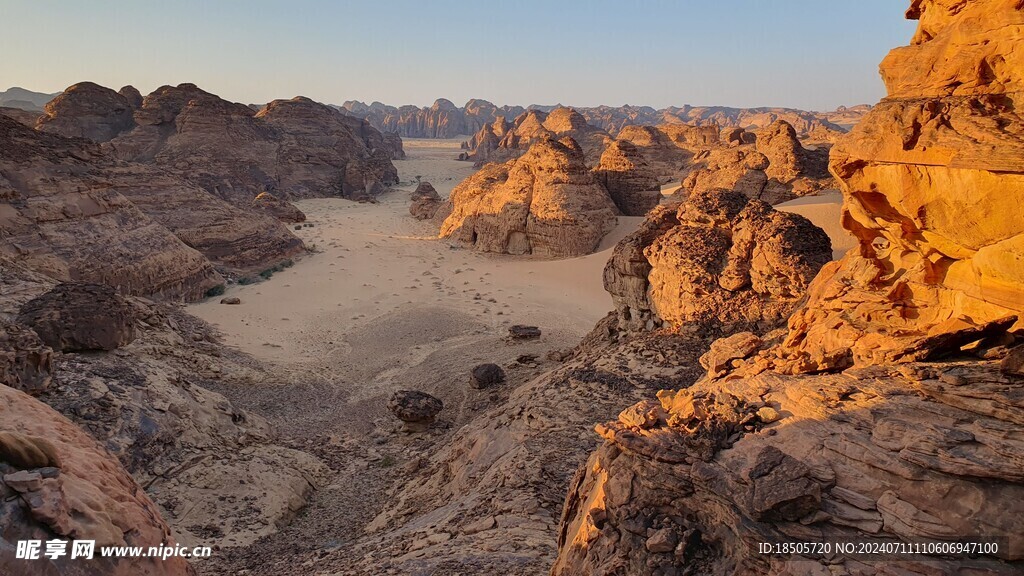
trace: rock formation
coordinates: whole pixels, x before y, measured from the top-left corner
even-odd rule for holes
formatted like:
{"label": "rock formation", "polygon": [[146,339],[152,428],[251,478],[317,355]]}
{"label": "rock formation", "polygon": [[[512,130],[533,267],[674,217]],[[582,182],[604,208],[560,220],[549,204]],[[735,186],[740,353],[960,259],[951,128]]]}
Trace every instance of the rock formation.
{"label": "rock formation", "polygon": [[419,184],[411,196],[412,201],[409,210],[411,215],[418,220],[426,220],[433,219],[438,212],[442,204],[442,200],[440,196],[434,188],[429,182],[424,181]]}
{"label": "rock formation", "polygon": [[134,127],[133,113],[139,102],[135,97],[139,92],[129,85],[121,89],[130,99],[115,91],[90,82],[83,82],[71,86],[55,98],[46,104],[44,115],[39,118],[37,125],[39,130],[71,137],[82,137],[98,142],[106,142]]}
{"label": "rock formation", "polygon": [[696,154],[686,176],[683,180],[681,193],[685,195],[714,188],[737,189],[752,198],[775,204],[818,192],[835,185],[827,170],[828,151],[824,149],[806,149],[800,143],[792,126],[780,120],[757,133],[755,144],[749,144],[743,133],[730,135],[727,142],[732,145],[727,148],[717,147],[704,150]]}
{"label": "rock formation", "polygon": [[397,173],[390,159],[403,156],[400,138],[384,136],[366,122],[345,115],[331,108],[301,97],[271,102],[257,112],[246,106],[225,101],[190,84],[161,87],[138,103],[137,91],[127,86],[119,93],[87,82],[70,88],[48,106],[46,115],[39,122],[38,129],[67,136],[83,136],[101,143],[121,159],[157,166],[245,208],[260,191],[271,191],[284,199],[296,197],[339,196],[356,198],[375,195],[397,181]]}
{"label": "rock formation", "polygon": [[132,294],[160,294],[172,297],[196,298],[223,281],[205,257],[179,240],[168,230],[144,214],[111,184],[111,175],[94,167],[101,157],[94,147],[52,135],[38,133],[4,116],[0,116],[0,195],[7,209],[0,220],[0,231],[4,237],[3,255],[58,280],[74,279],[117,286]]}
{"label": "rock formation", "polygon": [[[565,504],[554,575],[590,573],[643,574],[825,573],[1014,574],[1023,563],[1024,440],[1018,432],[1024,413],[1017,391],[1024,382],[1012,367],[1023,342],[1014,328],[1024,311],[1024,283],[1018,273],[1024,222],[1013,204],[1020,191],[1023,124],[1014,111],[1024,69],[1014,48],[1024,21],[1019,2],[914,0],[907,16],[921,21],[910,46],[893,50],[881,65],[889,94],[834,150],[830,167],[843,184],[843,226],[858,239],[859,247],[822,270],[809,289],[808,302],[790,318],[788,332],[761,341],[742,334],[716,344],[703,360],[710,374],[689,389],[664,390],[596,428],[606,442],[578,472]],[[978,554],[758,554],[757,543],[797,542],[999,542],[999,550]]]}
{"label": "rock formation", "polygon": [[46,345],[63,352],[82,351],[114,350],[134,340],[136,319],[134,306],[124,297],[119,295],[109,286],[97,284],[64,283],[24,304],[19,313],[18,322],[32,329]]}
{"label": "rock formation", "polygon": [[595,169],[595,173],[599,181],[605,186],[618,209],[626,216],[643,216],[651,209],[659,204],[661,199],[660,180],[634,145],[626,140],[615,140],[602,154],[599,162]]}
{"label": "rock formation", "polygon": [[47,389],[51,385],[53,368],[53,350],[43,342],[35,332],[17,324],[5,323],[0,329],[0,386],[6,386],[35,396]]}
{"label": "rock formation", "polygon": [[255,272],[302,251],[302,243],[279,223],[248,208],[235,208],[189,182],[152,167],[116,161],[88,142],[35,131],[0,115],[0,148],[5,152],[0,163],[0,197],[9,202],[9,212],[0,222],[0,228],[9,241],[8,255],[57,280],[75,280],[108,284],[130,294],[198,298],[211,288],[223,282],[213,263],[231,273]]}
{"label": "rock formation", "polygon": [[410,431],[424,431],[433,423],[437,415],[443,408],[443,402],[432,395],[419,391],[398,390],[391,395],[388,404],[389,410],[400,420],[404,423],[406,429]]}
{"label": "rock formation", "polygon": [[292,203],[281,200],[268,192],[262,192],[253,199],[252,206],[255,210],[269,215],[283,222],[290,223],[297,223],[306,221],[306,215]]}
{"label": "rock formation", "polygon": [[713,320],[727,332],[752,328],[761,332],[784,321],[794,309],[814,276],[831,258],[831,244],[826,234],[801,216],[776,211],[766,204],[734,191],[712,190],[695,194],[682,204],[662,206],[652,212],[638,230],[621,240],[604,270],[604,286],[611,294],[617,310],[619,326],[624,329],[653,329],[664,325],[677,328],[711,324]]}
{"label": "rock formation", "polygon": [[531,254],[553,257],[572,257],[590,253],[597,247],[601,239],[616,224],[615,207],[606,191],[584,164],[583,152],[572,139],[538,141],[521,157],[502,164],[488,164],[457,186],[451,193],[452,212],[442,224],[440,235],[482,251],[515,254]]}
{"label": "rock formation", "polygon": [[[629,126],[683,124],[723,128],[764,128],[778,120],[784,120],[794,126],[801,138],[821,142],[831,142],[859,120],[864,111],[864,106],[842,107],[832,112],[812,112],[787,108],[758,108],[698,107],[686,106],[657,109],[647,106],[616,106],[572,107],[585,118],[587,123],[612,135]],[[485,100],[472,99],[461,108],[444,99],[439,99],[431,107],[403,106],[395,107],[376,102],[368,105],[357,101],[346,101],[339,109],[350,115],[365,119],[378,131],[397,133],[403,137],[424,138],[450,138],[478,133],[482,128],[501,119],[511,121],[527,111],[549,112],[564,106],[497,106]]]}
{"label": "rock formation", "polygon": [[[144,548],[175,544],[170,529],[162,519],[158,508],[117,461],[92,438],[55,411],[18,390],[0,385],[0,493],[4,496],[0,501],[0,572],[28,576],[49,574],[179,576],[195,574],[183,558],[108,558],[99,556],[100,546],[138,546]],[[90,560],[65,556],[52,560],[42,555],[36,560],[15,559],[15,548],[18,540],[96,540],[95,556]]]}
{"label": "rock formation", "polygon": [[583,116],[573,109],[564,107],[557,107],[549,113],[538,110],[530,110],[517,117],[510,123],[505,118],[500,118],[485,126],[464,145],[470,150],[459,157],[480,164],[486,162],[503,162],[521,155],[535,142],[546,139],[572,138],[582,148],[588,166],[596,164],[603,150],[611,141],[610,136],[602,130],[588,124]]}

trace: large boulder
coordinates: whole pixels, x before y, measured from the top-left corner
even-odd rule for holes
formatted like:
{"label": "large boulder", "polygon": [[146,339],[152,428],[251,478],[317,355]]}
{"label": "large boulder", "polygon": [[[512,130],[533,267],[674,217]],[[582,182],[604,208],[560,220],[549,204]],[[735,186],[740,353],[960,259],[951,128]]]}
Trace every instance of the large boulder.
{"label": "large boulder", "polygon": [[429,220],[434,218],[442,204],[442,200],[440,196],[434,188],[429,182],[424,181],[419,183],[411,196],[412,201],[409,208],[410,214],[415,218],[419,220]]}
{"label": "large boulder", "polygon": [[[22,576],[40,576],[58,574],[89,576],[183,576],[195,574],[184,558],[104,557],[99,554],[101,546],[157,547],[164,545],[174,548],[175,541],[158,508],[119,463],[90,436],[49,407],[17,390],[0,385],[0,495],[0,573]],[[33,560],[16,559],[16,543],[29,540],[91,540],[95,541],[95,554],[91,559],[71,558],[69,554],[53,559],[43,556]]]}
{"label": "large boulder", "polygon": [[398,390],[393,393],[388,402],[388,408],[396,417],[404,423],[406,429],[412,431],[422,431],[427,429],[434,421],[439,412],[443,409],[443,401],[425,392],[417,391]]}
{"label": "large boulder", "polygon": [[644,216],[649,210],[658,205],[661,199],[660,180],[634,145],[627,140],[617,140],[605,149],[595,170],[597,177],[604,185],[621,213],[627,216]]}
{"label": "large boulder", "polygon": [[562,141],[540,140],[533,144],[524,156],[501,164],[489,164],[457,186],[451,193],[452,211],[441,227],[440,236],[471,246],[478,251],[514,254],[531,254],[554,257],[568,257],[584,255],[594,251],[602,238],[616,225],[615,206],[607,191],[586,168],[582,151],[572,139]]}
{"label": "large boulder", "polygon": [[714,189],[693,195],[685,203],[657,208],[639,229],[618,244],[604,270],[604,283],[616,306],[620,327],[633,330],[646,328],[715,325],[726,331],[751,329],[762,331],[785,320],[797,305],[807,286],[824,264],[831,260],[831,243],[826,234],[801,216],[776,211],[763,202],[749,199],[739,192]]}
{"label": "large boulder", "polygon": [[23,305],[17,318],[20,323],[33,329],[46,345],[63,352],[113,350],[129,343],[135,338],[136,309],[128,299],[120,295],[111,287],[105,285],[80,283],[62,283],[53,289]]}

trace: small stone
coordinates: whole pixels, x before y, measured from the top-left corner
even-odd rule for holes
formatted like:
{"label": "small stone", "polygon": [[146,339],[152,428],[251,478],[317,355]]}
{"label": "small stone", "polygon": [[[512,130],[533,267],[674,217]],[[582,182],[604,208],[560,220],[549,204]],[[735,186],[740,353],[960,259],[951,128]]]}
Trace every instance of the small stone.
{"label": "small stone", "polygon": [[760,421],[764,423],[771,423],[776,421],[780,419],[780,415],[776,409],[766,406],[761,408],[757,410],[757,415]]}
{"label": "small stone", "polygon": [[530,339],[539,338],[541,335],[541,330],[536,326],[518,325],[514,325],[509,328],[509,334],[510,338],[519,340],[522,339]]}
{"label": "small stone", "polygon": [[220,304],[231,305],[237,305],[241,304],[240,298],[236,297],[225,297],[220,300]]}
{"label": "small stone", "polygon": [[21,493],[38,491],[42,486],[43,476],[39,472],[22,470],[14,473],[3,475],[3,482],[13,489]]}
{"label": "small stone", "polygon": [[675,532],[670,528],[666,527],[658,530],[651,536],[646,541],[645,545],[648,551],[654,553],[668,553],[674,550],[677,543],[677,538]]}

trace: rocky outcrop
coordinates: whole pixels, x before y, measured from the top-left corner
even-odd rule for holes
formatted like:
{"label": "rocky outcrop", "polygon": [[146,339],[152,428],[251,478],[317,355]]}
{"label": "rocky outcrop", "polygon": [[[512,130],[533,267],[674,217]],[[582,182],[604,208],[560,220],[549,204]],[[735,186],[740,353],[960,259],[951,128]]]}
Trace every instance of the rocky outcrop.
{"label": "rocky outcrop", "polygon": [[744,133],[730,135],[727,142],[731,146],[706,149],[695,154],[687,175],[682,182],[681,194],[685,195],[716,188],[737,190],[752,198],[775,204],[816,193],[836,185],[827,170],[828,151],[824,149],[807,149],[801,145],[792,126],[783,121],[778,121],[757,133],[754,144],[748,144]]}
{"label": "rocky outcrop", "polygon": [[382,132],[382,135],[386,149],[389,151],[391,160],[398,160],[405,159],[406,157],[403,146],[403,142],[401,137],[399,134],[392,132]]}
{"label": "rocky outcrop", "polygon": [[291,223],[297,223],[306,221],[306,215],[297,207],[293,204],[279,199],[268,192],[262,192],[253,199],[252,206],[255,210],[269,215],[282,222]]}
{"label": "rocky outcrop", "polygon": [[[662,391],[596,428],[605,441],[573,480],[564,509],[554,575],[589,573],[646,574],[733,574],[882,573],[896,566],[904,574],[1019,573],[1024,559],[1021,516],[1024,493],[1024,438],[1016,431],[1024,421],[1024,406],[1016,392],[1024,382],[1014,368],[1021,340],[1015,328],[1024,302],[1024,285],[1017,273],[1024,222],[1010,205],[1021,180],[1020,120],[1013,109],[1021,84],[1020,65],[1004,67],[1024,21],[1019,3],[1001,0],[957,2],[914,0],[907,16],[921,20],[911,46],[892,51],[881,67],[890,94],[833,151],[831,169],[843,183],[843,225],[860,244],[840,262],[828,264],[810,286],[807,303],[790,318],[788,332],[758,340],[741,334],[714,345],[704,359],[709,375],[690,388]],[[838,551],[760,554],[757,544],[791,542],[998,542],[998,549],[975,554],[865,554]]]}
{"label": "rocky outcrop", "polygon": [[599,181],[605,186],[618,209],[626,216],[643,216],[651,209],[659,204],[661,199],[660,180],[655,172],[648,164],[635,145],[625,140],[615,140],[602,154],[599,162],[595,169],[595,173]]}
{"label": "rocky outcrop", "polygon": [[213,194],[238,206],[248,206],[259,192],[268,191],[283,199],[330,196],[358,199],[376,195],[397,181],[397,173],[390,159],[397,154],[396,142],[390,141],[367,123],[302,97],[271,102],[257,112],[244,105],[230,103],[191,84],[183,84],[176,87],[164,86],[147,96],[134,114],[135,127],[109,142],[106,146],[122,159],[155,166],[197,184]]}
{"label": "rocky outcrop", "polygon": [[6,253],[57,280],[77,280],[119,286],[125,293],[195,299],[223,281],[213,264],[232,274],[258,271],[303,251],[303,244],[279,223],[248,208],[235,208],[191,183],[153,167],[117,161],[84,140],[68,139],[31,130],[0,116],[0,146],[6,152],[1,162],[0,193],[8,201],[8,212],[0,218],[0,228],[10,240]]}
{"label": "rocky outcrop", "polygon": [[58,280],[76,280],[118,286],[127,293],[197,298],[223,281],[209,261],[200,253],[184,244],[168,230],[142,212],[113,186],[112,174],[96,167],[104,158],[94,146],[35,131],[0,115],[0,196],[4,201],[0,214],[0,231],[5,239],[0,251],[2,256]]}
{"label": "rocky outcrop", "polygon": [[452,212],[442,224],[440,235],[482,251],[515,254],[530,254],[553,257],[570,257],[584,255],[595,250],[601,239],[616,224],[615,207],[607,192],[585,165],[582,151],[572,139],[558,140],[539,140],[521,157],[502,164],[488,164],[457,186],[451,193]]}
{"label": "rocky outcrop", "polygon": [[727,332],[750,329],[761,333],[783,322],[795,308],[815,274],[831,259],[831,244],[826,234],[802,216],[776,211],[763,202],[750,200],[744,195],[735,191],[713,190],[694,195],[682,204],[662,206],[652,212],[638,230],[620,241],[604,270],[604,284],[616,305],[619,327],[630,330],[651,329],[665,325],[676,328],[715,324]]}
{"label": "rocky outcrop", "polygon": [[114,350],[134,340],[136,319],[134,307],[127,299],[119,295],[109,286],[96,284],[62,283],[51,290],[31,300],[22,306],[18,318],[18,322],[33,329],[46,345],[63,352],[80,351]]}
{"label": "rocky outcrop", "polygon": [[120,134],[133,128],[135,124],[133,117],[134,109],[141,105],[141,97],[133,87],[127,86],[121,89],[128,97],[112,90],[90,82],[83,82],[71,86],[45,105],[45,114],[38,119],[37,126],[39,130],[71,137],[82,137],[97,142],[107,142]]}
{"label": "rocky outcrop", "polygon": [[0,384],[33,395],[37,395],[49,388],[52,381],[53,365],[53,350],[43,342],[37,334],[29,328],[13,323],[6,323],[0,327]]}
{"label": "rocky outcrop", "polygon": [[[0,495],[0,532],[3,536],[0,548],[0,572],[31,576],[48,574],[182,576],[195,574],[183,558],[112,558],[99,556],[101,546],[136,546],[146,548],[174,544],[174,539],[158,508],[117,461],[92,438],[55,411],[18,390],[0,385]],[[28,540],[54,540],[95,540],[95,557],[70,559],[70,544],[65,556],[53,559],[42,556],[35,560],[15,559],[16,542]]]}
{"label": "rocky outcrop", "polygon": [[596,164],[605,148],[611,141],[610,136],[602,130],[588,124],[585,118],[574,109],[558,106],[549,113],[538,110],[530,110],[517,117],[511,122],[501,118],[485,126],[472,137],[464,146],[470,151],[461,154],[459,159],[471,161],[481,164],[485,162],[503,162],[523,154],[534,142],[569,137],[576,141],[583,151],[588,167]]}
{"label": "rocky outcrop", "polygon": [[409,208],[410,214],[415,218],[419,220],[428,220],[433,219],[441,207],[442,203],[441,197],[429,182],[424,181],[419,184],[411,196],[412,201]]}

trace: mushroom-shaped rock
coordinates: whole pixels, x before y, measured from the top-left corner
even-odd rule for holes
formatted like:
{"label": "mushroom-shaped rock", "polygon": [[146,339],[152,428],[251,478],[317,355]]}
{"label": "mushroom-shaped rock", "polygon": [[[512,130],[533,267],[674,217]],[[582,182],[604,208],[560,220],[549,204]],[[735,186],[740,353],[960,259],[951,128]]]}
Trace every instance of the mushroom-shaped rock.
{"label": "mushroom-shaped rock", "polygon": [[47,346],[64,352],[106,350],[112,350],[129,343],[135,339],[136,308],[131,301],[106,285],[82,283],[63,283],[23,305],[18,316],[19,323],[31,327]]}
{"label": "mushroom-shaped rock", "polygon": [[481,389],[504,381],[506,376],[504,370],[498,365],[491,363],[485,363],[474,367],[471,374],[471,383],[474,388]]}
{"label": "mushroom-shaped rock", "polygon": [[443,401],[425,392],[417,391],[398,390],[392,394],[387,407],[397,418],[405,423],[406,430],[421,431],[427,429],[434,420],[443,407]]}

